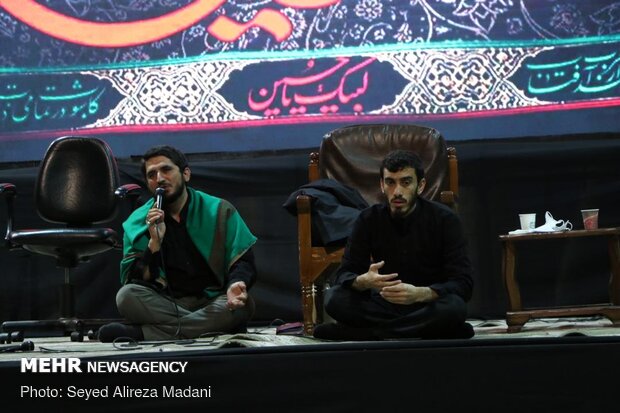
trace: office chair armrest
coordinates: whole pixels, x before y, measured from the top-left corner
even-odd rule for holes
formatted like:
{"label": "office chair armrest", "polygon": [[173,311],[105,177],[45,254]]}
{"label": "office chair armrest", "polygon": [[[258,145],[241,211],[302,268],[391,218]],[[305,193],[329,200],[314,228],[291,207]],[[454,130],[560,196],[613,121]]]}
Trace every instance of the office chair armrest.
{"label": "office chair armrest", "polygon": [[120,199],[124,199],[128,197],[138,197],[141,193],[141,186],[136,184],[125,184],[115,189],[115,195],[119,197]]}
{"label": "office chair armrest", "polygon": [[0,194],[4,196],[6,200],[7,208],[7,224],[5,238],[8,249],[12,247],[12,246],[8,240],[8,236],[13,230],[14,219],[13,206],[13,199],[17,194],[17,190],[15,185],[11,183],[0,183]]}
{"label": "office chair armrest", "polygon": [[15,185],[11,183],[0,183],[0,194],[1,194],[7,197],[12,197],[18,194]]}
{"label": "office chair armrest", "polygon": [[115,195],[120,199],[129,199],[131,202],[131,208],[133,211],[136,207],[138,198],[141,194],[141,186],[136,184],[125,184],[118,187],[115,191]]}

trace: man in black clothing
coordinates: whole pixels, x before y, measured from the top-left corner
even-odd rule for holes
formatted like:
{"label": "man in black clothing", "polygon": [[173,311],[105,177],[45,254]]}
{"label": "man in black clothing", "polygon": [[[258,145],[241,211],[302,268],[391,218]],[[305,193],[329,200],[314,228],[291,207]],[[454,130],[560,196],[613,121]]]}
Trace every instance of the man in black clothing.
{"label": "man in black clothing", "polygon": [[121,262],[121,287],[116,298],[118,310],[131,324],[112,323],[99,328],[99,340],[109,342],[120,338],[156,340],[176,338],[194,338],[207,333],[226,333],[243,331],[254,310],[254,303],[248,292],[257,277],[252,248],[256,240],[234,207],[228,202],[187,186],[192,174],[185,156],[178,150],[169,146],[158,146],[147,151],[143,157],[143,173],[150,193],[163,192],[163,202],[160,209],[151,199],[131,214],[124,223],[123,258]]}
{"label": "man in black clothing", "polygon": [[414,152],[399,150],[387,155],[380,168],[380,186],[387,199],[386,203],[373,205],[360,213],[348,241],[341,265],[336,274],[334,284],[327,292],[325,298],[325,311],[337,322],[318,325],[314,332],[314,337],[335,340],[377,340],[390,338],[470,338],[474,334],[472,326],[466,322],[466,303],[471,297],[473,284],[471,264],[466,249],[466,242],[458,216],[447,206],[418,197],[426,183],[420,158]]}

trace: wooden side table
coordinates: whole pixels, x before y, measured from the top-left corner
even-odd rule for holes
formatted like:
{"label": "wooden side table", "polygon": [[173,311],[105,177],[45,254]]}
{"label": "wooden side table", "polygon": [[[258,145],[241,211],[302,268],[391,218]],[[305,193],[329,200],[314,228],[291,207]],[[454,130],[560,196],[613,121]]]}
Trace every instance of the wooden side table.
{"label": "wooden side table", "polygon": [[[606,317],[612,321],[614,325],[620,325],[620,228],[602,228],[594,230],[575,230],[563,232],[547,233],[533,233],[509,235],[500,235],[499,238],[502,243],[502,272],[509,299],[509,309],[506,313],[506,319],[509,333],[520,331],[525,323],[534,318],[584,316],[601,315]],[[515,276],[516,252],[516,246],[519,242],[549,239],[558,239],[579,238],[581,237],[607,237],[611,276],[609,286],[609,303],[582,306],[529,309],[522,308],[520,289]]]}

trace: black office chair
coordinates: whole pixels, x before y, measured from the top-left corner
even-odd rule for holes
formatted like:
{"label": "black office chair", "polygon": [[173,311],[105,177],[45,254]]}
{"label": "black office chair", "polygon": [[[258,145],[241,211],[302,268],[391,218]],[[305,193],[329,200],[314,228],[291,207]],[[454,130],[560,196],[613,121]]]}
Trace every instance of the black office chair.
{"label": "black office chair", "polygon": [[142,188],[135,184],[120,185],[117,164],[109,146],[103,141],[95,138],[69,136],[55,139],[49,147],[40,165],[34,193],[36,211],[40,217],[49,222],[64,225],[58,228],[14,230],[14,199],[17,194],[16,185],[9,183],[0,183],[0,195],[5,196],[7,208],[6,246],[11,250],[26,250],[30,252],[55,257],[58,268],[64,268],[64,282],[61,287],[60,318],[52,320],[36,320],[4,321],[1,327],[6,341],[23,339],[26,330],[58,331],[64,335],[70,335],[73,341],[81,341],[88,329],[96,328],[111,320],[101,319],[80,320],[76,315],[71,270],[81,262],[88,261],[91,256],[122,247],[122,243],[116,231],[110,228],[95,226],[113,220],[118,212],[118,199],[129,199],[134,209]]}

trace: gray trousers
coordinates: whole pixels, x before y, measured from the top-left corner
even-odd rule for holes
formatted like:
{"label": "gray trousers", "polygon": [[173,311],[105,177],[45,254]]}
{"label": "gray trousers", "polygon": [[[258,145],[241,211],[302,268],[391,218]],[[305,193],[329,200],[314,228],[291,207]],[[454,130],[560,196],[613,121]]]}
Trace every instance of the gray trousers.
{"label": "gray trousers", "polygon": [[146,286],[135,284],[126,284],[117,292],[116,301],[120,314],[130,322],[141,326],[145,340],[163,340],[179,338],[196,338],[206,333],[230,333],[244,326],[254,313],[254,302],[249,295],[245,307],[231,311],[227,307],[227,296],[223,294],[213,298],[188,296],[174,299],[169,296],[156,291]]}

